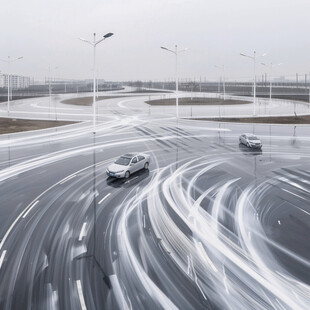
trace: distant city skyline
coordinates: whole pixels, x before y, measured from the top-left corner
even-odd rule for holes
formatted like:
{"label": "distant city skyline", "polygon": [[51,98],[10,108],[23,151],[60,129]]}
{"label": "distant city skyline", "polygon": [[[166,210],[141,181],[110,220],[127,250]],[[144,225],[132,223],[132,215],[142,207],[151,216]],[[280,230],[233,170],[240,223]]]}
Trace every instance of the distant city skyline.
{"label": "distant city skyline", "polygon": [[[49,65],[52,69],[51,75],[61,78],[86,79],[92,77],[92,49],[78,39],[80,36],[92,41],[92,34],[96,32],[98,38],[111,31],[115,35],[99,45],[97,49],[98,77],[108,80],[166,80],[174,77],[174,57],[161,50],[160,45],[173,48],[176,43],[181,47],[187,47],[188,51],[180,57],[180,78],[198,78],[216,79],[222,73],[214,66],[225,64],[226,78],[230,80],[235,79],[250,79],[253,73],[253,63],[248,59],[241,57],[240,53],[252,54],[257,50],[257,55],[268,53],[263,59],[257,59],[257,75],[269,74],[268,69],[260,66],[260,62],[271,63],[283,63],[283,65],[274,69],[274,76],[294,76],[298,72],[301,76],[310,72],[309,57],[310,44],[306,34],[310,24],[308,16],[310,11],[310,2],[305,0],[288,1],[264,0],[257,2],[242,0],[229,1],[225,0],[214,2],[202,0],[122,0],[106,1],[92,0],[88,2],[77,0],[43,2],[38,0],[30,0],[26,2],[13,0],[2,4],[0,13],[1,25],[0,59],[23,56],[22,60],[11,64],[11,73],[43,79],[49,75]],[[0,70],[3,74],[8,72],[7,64],[0,61]]]}

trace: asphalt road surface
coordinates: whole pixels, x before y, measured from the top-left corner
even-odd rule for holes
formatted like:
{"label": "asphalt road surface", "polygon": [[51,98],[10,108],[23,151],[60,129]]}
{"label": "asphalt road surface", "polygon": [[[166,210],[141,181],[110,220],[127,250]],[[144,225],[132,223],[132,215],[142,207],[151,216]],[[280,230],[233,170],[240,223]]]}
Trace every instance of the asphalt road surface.
{"label": "asphalt road surface", "polygon": [[[92,128],[90,107],[65,106],[57,116],[64,119],[85,119],[85,122],[56,129],[0,136],[0,309],[75,309],[187,309],[308,309],[310,302],[310,248],[309,243],[310,221],[310,126],[233,124],[179,120],[163,113],[150,114],[148,110],[132,104],[135,99],[125,100],[121,98],[109,101],[101,111],[107,112],[100,116],[95,135]],[[121,154],[140,151],[149,153],[152,159],[149,169],[134,174],[127,180],[107,178],[105,168]],[[252,132],[262,138],[263,151],[252,150],[238,144],[239,133]],[[49,106],[40,99],[33,99],[29,108],[35,117],[50,116]],[[21,104],[25,110],[29,100]]]}

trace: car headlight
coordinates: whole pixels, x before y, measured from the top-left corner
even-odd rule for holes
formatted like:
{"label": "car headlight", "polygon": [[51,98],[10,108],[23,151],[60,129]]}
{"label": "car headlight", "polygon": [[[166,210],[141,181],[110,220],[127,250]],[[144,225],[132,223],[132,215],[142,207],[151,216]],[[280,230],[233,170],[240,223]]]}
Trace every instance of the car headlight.
{"label": "car headlight", "polygon": [[106,172],[109,172],[109,169],[107,167]]}

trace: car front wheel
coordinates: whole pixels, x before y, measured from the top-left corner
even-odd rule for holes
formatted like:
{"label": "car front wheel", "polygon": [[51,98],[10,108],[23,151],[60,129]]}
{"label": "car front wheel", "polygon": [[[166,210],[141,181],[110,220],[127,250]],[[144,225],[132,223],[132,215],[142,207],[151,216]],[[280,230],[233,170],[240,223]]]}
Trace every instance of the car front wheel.
{"label": "car front wheel", "polygon": [[146,171],[149,167],[149,163],[147,161],[144,166],[144,168]]}
{"label": "car front wheel", "polygon": [[128,171],[126,171],[125,175],[125,179],[128,179],[130,176],[130,172]]}

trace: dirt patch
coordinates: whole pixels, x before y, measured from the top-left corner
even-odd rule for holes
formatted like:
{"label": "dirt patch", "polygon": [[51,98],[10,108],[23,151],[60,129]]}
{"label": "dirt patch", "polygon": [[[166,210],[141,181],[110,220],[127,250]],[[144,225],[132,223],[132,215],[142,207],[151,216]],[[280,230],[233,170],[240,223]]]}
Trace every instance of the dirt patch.
{"label": "dirt patch", "polygon": [[167,91],[163,90],[164,91],[158,90],[137,90],[133,91],[124,92],[122,93],[133,94],[141,94],[156,93],[169,93],[173,92],[168,90]]}
{"label": "dirt patch", "polygon": [[[79,97],[81,98],[76,98],[68,99],[61,101],[61,103],[74,105],[91,106],[92,106],[93,102],[93,97]],[[99,101],[109,99],[122,98],[126,96],[98,96],[100,97],[96,97],[96,101]]]}
{"label": "dirt patch", "polygon": [[310,124],[310,115],[306,115],[304,116],[289,116],[267,117],[257,117],[235,118],[191,118],[194,120],[203,120],[208,121],[225,122],[246,123],[255,123],[276,124]]}
{"label": "dirt patch", "polygon": [[[179,105],[185,106],[192,105],[232,105],[247,104],[251,103],[249,101],[235,100],[230,100],[232,99],[225,100],[217,98],[209,98],[195,97],[191,98],[189,97],[187,98],[179,98]],[[154,106],[172,106],[176,104],[176,100],[177,99],[174,98],[170,99],[162,99],[146,101],[147,104]]]}
{"label": "dirt patch", "polygon": [[[14,95],[11,99],[12,101],[15,100],[27,99],[34,98],[42,97],[45,95],[23,95],[25,96],[21,95]],[[8,98],[7,96],[0,96],[0,102],[7,102]]]}
{"label": "dirt patch", "polygon": [[12,119],[8,118],[0,118],[0,134],[4,134],[18,132],[34,130],[49,128],[62,126],[72,124],[76,123],[74,122],[64,121],[60,121],[30,120]]}

